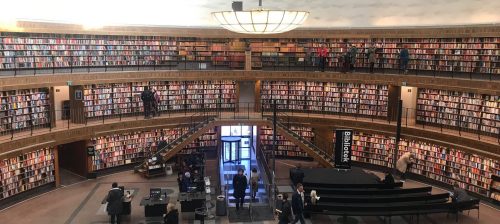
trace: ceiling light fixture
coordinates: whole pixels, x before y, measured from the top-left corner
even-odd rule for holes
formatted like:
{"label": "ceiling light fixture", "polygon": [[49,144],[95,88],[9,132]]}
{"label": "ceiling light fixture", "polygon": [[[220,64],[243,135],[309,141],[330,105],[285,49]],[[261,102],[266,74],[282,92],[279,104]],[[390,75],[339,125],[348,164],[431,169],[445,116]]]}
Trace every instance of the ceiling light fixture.
{"label": "ceiling light fixture", "polygon": [[246,11],[242,10],[242,2],[233,2],[233,11],[227,11],[213,12],[212,15],[219,23],[224,28],[234,32],[246,34],[272,34],[283,33],[294,29],[303,24],[309,15],[309,12],[305,11],[285,10],[270,10],[262,8],[262,0],[259,0],[259,8]]}

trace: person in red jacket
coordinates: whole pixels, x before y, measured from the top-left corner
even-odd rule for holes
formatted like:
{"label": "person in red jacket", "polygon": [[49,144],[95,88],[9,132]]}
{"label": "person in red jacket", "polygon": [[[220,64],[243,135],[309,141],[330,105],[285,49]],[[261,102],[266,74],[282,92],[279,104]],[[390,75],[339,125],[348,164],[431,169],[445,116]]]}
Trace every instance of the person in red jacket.
{"label": "person in red jacket", "polygon": [[326,65],[327,61],[328,53],[328,49],[325,44],[321,44],[323,45],[319,48],[317,50],[318,55],[319,59],[319,67],[322,72],[326,71],[325,70]]}

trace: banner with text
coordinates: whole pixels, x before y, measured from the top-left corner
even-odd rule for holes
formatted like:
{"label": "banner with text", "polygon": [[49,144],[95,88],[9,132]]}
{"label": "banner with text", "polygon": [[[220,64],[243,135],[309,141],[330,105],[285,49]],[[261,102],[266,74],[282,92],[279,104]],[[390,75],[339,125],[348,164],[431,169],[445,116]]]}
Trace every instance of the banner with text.
{"label": "banner with text", "polygon": [[351,167],[351,155],[352,147],[351,149],[352,143],[353,132],[352,130],[338,129],[336,132],[335,151],[334,149],[335,155],[334,153],[335,168],[346,169],[350,169]]}

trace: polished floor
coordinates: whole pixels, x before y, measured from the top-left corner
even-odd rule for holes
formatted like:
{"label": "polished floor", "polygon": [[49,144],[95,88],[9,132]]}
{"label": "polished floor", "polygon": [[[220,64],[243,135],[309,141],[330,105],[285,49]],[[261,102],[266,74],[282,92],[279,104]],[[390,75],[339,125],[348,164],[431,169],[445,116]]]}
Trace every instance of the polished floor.
{"label": "polished floor", "polygon": [[[50,192],[36,197],[0,211],[0,219],[2,224],[36,223],[58,224],[83,223],[99,224],[108,222],[108,217],[101,202],[110,188],[111,183],[115,181],[132,191],[134,195],[132,202],[132,215],[124,217],[124,223],[143,224],[162,223],[157,219],[144,219],[144,208],[139,205],[141,198],[147,194],[150,187],[166,187],[172,190],[172,200],[176,201],[178,190],[175,176],[162,177],[148,180],[130,171],[123,172],[59,188]],[[483,204],[480,208],[480,220],[476,216],[476,211],[472,211],[469,216],[466,212],[460,216],[459,223],[468,224],[487,224],[496,223],[500,217],[500,211]],[[290,167],[296,166],[299,162],[283,160],[285,161],[277,161],[277,170],[278,184],[284,185],[289,184],[288,171]],[[434,214],[421,217],[420,223],[442,224],[455,222],[453,218],[447,218],[445,214]],[[350,219],[350,223],[369,224],[384,223],[383,217],[355,217]],[[336,216],[315,215],[307,223],[339,223]],[[409,217],[392,217],[392,223],[410,224]],[[192,214],[182,213],[181,223],[200,223],[192,221]],[[206,221],[206,223],[229,223],[228,217],[216,217],[216,220]],[[424,184],[410,180],[404,183],[404,187],[410,187],[423,186]],[[317,166],[315,162],[300,162],[304,168]],[[253,223],[277,223],[276,221],[254,222]],[[435,193],[444,191],[434,187]]]}

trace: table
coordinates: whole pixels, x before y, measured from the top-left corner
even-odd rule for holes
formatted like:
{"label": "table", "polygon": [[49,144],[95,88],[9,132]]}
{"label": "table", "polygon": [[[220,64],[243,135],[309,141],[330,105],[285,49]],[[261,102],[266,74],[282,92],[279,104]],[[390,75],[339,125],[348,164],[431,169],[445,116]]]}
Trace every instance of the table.
{"label": "table", "polygon": [[196,209],[203,207],[205,207],[205,202],[207,199],[207,194],[204,192],[194,192],[190,193],[180,193],[178,199],[181,205],[181,211],[184,212],[195,212]]}
{"label": "table", "polygon": [[166,214],[166,210],[167,204],[168,204],[170,199],[167,195],[167,197],[162,196],[166,194],[166,188],[161,188],[161,193],[162,197],[159,199],[150,199],[149,196],[142,198],[141,203],[140,201],[140,206],[144,206],[144,213],[145,217],[148,217],[163,216],[163,214]]}

